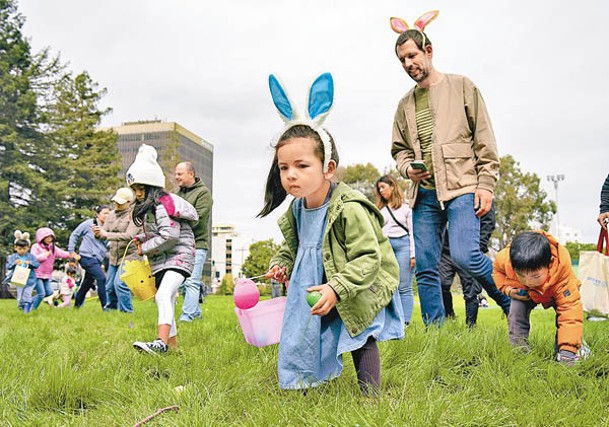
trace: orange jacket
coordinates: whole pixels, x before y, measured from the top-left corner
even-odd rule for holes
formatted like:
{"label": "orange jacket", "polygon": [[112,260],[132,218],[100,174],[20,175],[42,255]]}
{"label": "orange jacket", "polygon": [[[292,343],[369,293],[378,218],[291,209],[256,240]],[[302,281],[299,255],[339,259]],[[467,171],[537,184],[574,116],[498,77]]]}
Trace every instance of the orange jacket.
{"label": "orange jacket", "polygon": [[550,240],[552,258],[550,263],[548,280],[540,288],[534,289],[528,288],[519,281],[511,263],[509,255],[509,246],[500,251],[493,262],[493,278],[498,289],[509,296],[510,288],[524,289],[528,291],[529,296],[533,302],[542,304],[544,308],[554,307],[556,312],[558,329],[558,348],[575,352],[581,347],[583,331],[583,312],[579,289],[581,284],[572,270],[570,255],[564,246],[560,245],[556,239],[547,232],[539,231]]}

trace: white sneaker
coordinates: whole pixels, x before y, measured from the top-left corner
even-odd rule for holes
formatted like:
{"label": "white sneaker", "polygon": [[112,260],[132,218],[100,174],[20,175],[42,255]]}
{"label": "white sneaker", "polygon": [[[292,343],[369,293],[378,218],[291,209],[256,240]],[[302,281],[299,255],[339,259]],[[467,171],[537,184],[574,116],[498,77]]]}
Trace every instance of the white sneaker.
{"label": "white sneaker", "polygon": [[162,339],[158,338],[151,342],[134,342],[133,347],[140,351],[144,351],[150,354],[162,354],[168,352],[168,347]]}

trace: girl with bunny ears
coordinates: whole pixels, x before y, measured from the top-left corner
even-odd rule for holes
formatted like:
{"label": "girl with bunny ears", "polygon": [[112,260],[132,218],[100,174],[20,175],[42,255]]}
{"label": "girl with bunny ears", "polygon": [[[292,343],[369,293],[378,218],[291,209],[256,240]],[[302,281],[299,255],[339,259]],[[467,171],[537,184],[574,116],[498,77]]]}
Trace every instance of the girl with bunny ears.
{"label": "girl with bunny ears", "polygon": [[[383,218],[378,209],[361,194],[344,184],[332,182],[338,162],[338,155],[332,137],[321,126],[333,103],[333,83],[331,75],[327,73],[321,75],[312,85],[309,95],[308,118],[300,118],[275,76],[270,76],[269,81],[273,102],[287,125],[275,146],[275,154],[266,185],[265,204],[259,215],[265,217],[281,204],[288,194],[294,197],[288,210],[278,222],[285,239],[280,249],[271,261],[267,277],[283,282],[291,280],[283,321],[279,351],[278,370],[280,386],[285,389],[301,389],[316,386],[340,375],[343,367],[342,354],[348,352],[352,354],[359,384],[364,394],[375,394],[380,385],[380,356],[376,341],[403,338],[402,307],[396,292],[399,276],[398,266],[388,240],[382,233]],[[310,308],[305,297],[314,290],[321,293],[320,299]]]}

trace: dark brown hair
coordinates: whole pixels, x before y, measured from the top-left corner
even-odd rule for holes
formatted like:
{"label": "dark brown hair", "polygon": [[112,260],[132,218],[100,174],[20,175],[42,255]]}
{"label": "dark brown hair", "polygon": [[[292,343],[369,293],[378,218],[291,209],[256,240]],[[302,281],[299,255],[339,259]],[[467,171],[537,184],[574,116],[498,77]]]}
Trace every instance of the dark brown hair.
{"label": "dark brown hair", "polygon": [[[277,151],[290,140],[294,138],[311,138],[315,143],[315,154],[323,164],[325,160],[324,149],[323,143],[318,133],[308,125],[301,124],[290,127],[282,134],[274,148],[275,152],[272,164],[267,179],[265,190],[265,197],[263,209],[258,213],[257,217],[265,217],[281,204],[286,198],[287,194],[281,183],[280,172],[278,165]],[[332,148],[331,161],[332,159],[338,167],[339,157],[332,136],[328,133]]]}

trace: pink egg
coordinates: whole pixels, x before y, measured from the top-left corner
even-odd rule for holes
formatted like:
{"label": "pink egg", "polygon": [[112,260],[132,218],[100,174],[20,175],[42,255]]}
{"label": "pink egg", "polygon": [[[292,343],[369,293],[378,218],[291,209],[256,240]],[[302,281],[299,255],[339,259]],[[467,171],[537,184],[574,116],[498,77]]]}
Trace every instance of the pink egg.
{"label": "pink egg", "polygon": [[248,309],[254,307],[258,303],[260,296],[259,290],[255,282],[249,279],[235,279],[234,300],[235,304],[238,308],[243,309]]}

